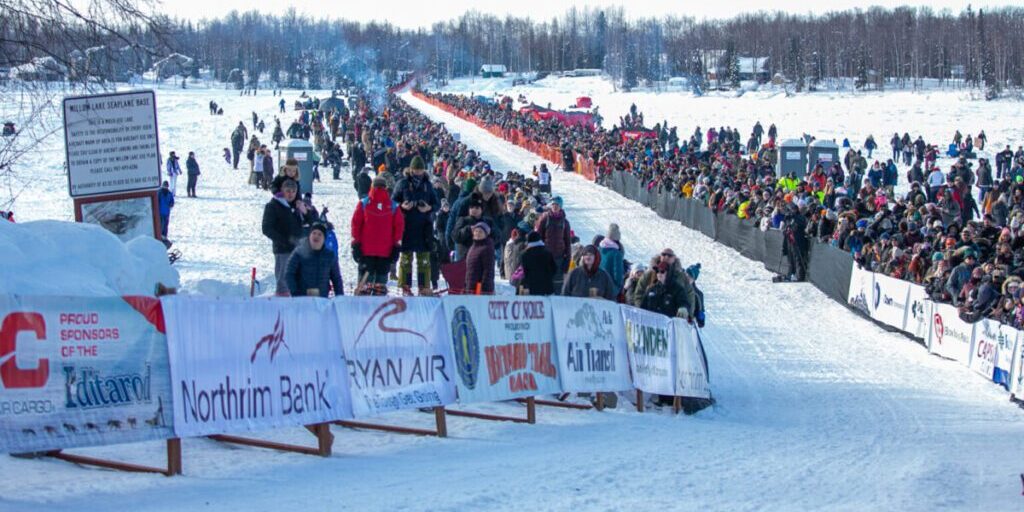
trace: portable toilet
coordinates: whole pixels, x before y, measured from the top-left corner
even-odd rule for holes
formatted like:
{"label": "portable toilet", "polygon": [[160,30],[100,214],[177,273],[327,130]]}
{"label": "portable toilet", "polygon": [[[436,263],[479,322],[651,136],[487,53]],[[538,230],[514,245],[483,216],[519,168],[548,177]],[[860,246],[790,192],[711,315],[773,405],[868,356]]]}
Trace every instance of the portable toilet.
{"label": "portable toilet", "polygon": [[314,179],[313,162],[313,155],[314,149],[311,143],[302,139],[289,139],[282,142],[278,149],[277,161],[278,169],[286,163],[288,158],[293,158],[298,162],[299,168],[299,173],[300,189],[303,194],[308,193],[313,193],[313,183]]}
{"label": "portable toilet", "polygon": [[791,172],[794,172],[798,178],[802,178],[807,172],[808,166],[808,148],[804,141],[799,139],[788,139],[780,143],[778,147],[779,153],[779,157],[777,163],[777,175],[781,177],[787,175]]}
{"label": "portable toilet", "polygon": [[808,172],[812,169],[820,162],[826,170],[835,162],[840,162],[839,151],[839,147],[835,142],[826,140],[814,140],[808,147]]}

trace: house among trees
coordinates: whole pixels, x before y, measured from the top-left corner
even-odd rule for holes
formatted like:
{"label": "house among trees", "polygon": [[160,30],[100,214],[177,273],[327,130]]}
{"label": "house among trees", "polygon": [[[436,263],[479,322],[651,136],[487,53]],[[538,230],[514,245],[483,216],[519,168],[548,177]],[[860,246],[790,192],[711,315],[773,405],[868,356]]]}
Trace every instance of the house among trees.
{"label": "house among trees", "polygon": [[194,59],[177,53],[172,54],[158,61],[153,64],[153,70],[161,80],[175,76],[187,76],[191,73],[194,66]]}
{"label": "house among trees", "polygon": [[736,55],[734,51],[724,50],[709,50],[702,53],[701,57],[706,71],[706,77],[709,82],[717,82],[726,83],[742,81],[755,81],[759,83],[767,83],[771,78],[768,65],[770,57],[744,57]]}
{"label": "house among trees", "polygon": [[31,62],[14,67],[10,72],[11,78],[27,81],[63,81],[67,75],[67,68],[51,56],[34,58]]}
{"label": "house among trees", "polygon": [[497,64],[483,64],[480,68],[480,73],[482,78],[497,78],[504,77],[507,70],[505,65]]}

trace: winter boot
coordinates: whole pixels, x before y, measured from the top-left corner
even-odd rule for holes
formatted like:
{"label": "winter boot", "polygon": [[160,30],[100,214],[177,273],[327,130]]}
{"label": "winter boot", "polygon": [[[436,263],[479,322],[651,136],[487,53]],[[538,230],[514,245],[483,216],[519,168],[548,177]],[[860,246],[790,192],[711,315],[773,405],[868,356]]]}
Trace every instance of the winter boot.
{"label": "winter boot", "polygon": [[403,297],[409,297],[413,296],[413,294],[410,286],[406,285],[401,287],[401,293]]}
{"label": "winter boot", "polygon": [[430,288],[419,288],[418,293],[419,297],[433,297],[434,295],[433,290]]}

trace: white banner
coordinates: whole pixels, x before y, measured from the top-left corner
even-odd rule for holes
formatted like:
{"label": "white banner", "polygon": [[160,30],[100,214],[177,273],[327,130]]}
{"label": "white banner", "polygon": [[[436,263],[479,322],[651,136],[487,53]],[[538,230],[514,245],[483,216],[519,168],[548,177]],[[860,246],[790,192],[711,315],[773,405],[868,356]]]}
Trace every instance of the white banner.
{"label": "white banner", "polygon": [[998,342],[996,354],[996,364],[993,374],[993,381],[1001,385],[1005,388],[1009,389],[1010,385],[1012,368],[1017,351],[1021,344],[1021,331],[1005,325],[1000,325],[1000,336]]}
{"label": "white banner", "polygon": [[974,323],[974,347],[969,367],[977,373],[989,380],[993,380],[998,348],[1003,334],[1000,329],[1001,324],[994,320],[985,318]]}
{"label": "white banner", "polygon": [[931,315],[932,303],[929,299],[924,287],[919,285],[910,284],[908,288],[907,310],[904,323],[902,330],[914,337],[928,341],[932,319]]}
{"label": "white banner", "polygon": [[134,442],[172,437],[171,390],[166,343],[157,299],[141,297],[80,298],[60,297],[26,297],[2,295],[0,301],[0,453],[15,453]]}
{"label": "white banner", "polygon": [[956,308],[948,304],[933,303],[929,345],[930,352],[941,356],[961,362],[966,365],[970,365],[974,329],[974,325],[965,322],[960,319]]}
{"label": "white banner", "polygon": [[873,277],[873,286],[869,305],[871,318],[897,329],[904,329],[910,285],[909,282],[875,273]]}
{"label": "white banner", "polygon": [[870,315],[870,311],[868,301],[872,295],[874,286],[874,274],[854,264],[851,275],[850,286],[848,293],[848,304],[865,314]]}
{"label": "white banner", "polygon": [[449,323],[455,366],[459,375],[457,383],[459,403],[489,402],[561,392],[550,303],[547,298],[451,295],[444,298],[445,313]]}
{"label": "white banner", "polygon": [[620,306],[623,318],[634,387],[645,392],[666,395],[674,395],[676,345],[674,341],[673,326],[671,319],[663,315],[628,306]]}
{"label": "white banner", "polygon": [[1013,357],[1009,388],[1011,395],[1019,399],[1024,397],[1024,341],[1017,344]]}
{"label": "white banner", "polygon": [[701,398],[711,398],[707,362],[699,332],[695,326],[688,324],[684,319],[673,319],[673,329],[677,354],[676,361],[675,395],[684,397]]}
{"label": "white banner", "polygon": [[633,389],[629,369],[622,316],[618,304],[610,301],[552,296],[549,300],[552,305],[559,367],[563,392],[577,392],[620,391]]}
{"label": "white banner", "polygon": [[345,362],[332,303],[321,298],[223,299],[190,296],[169,296],[162,299],[166,322],[174,401],[175,431],[179,438],[313,424],[352,417]]}
{"label": "white banner", "polygon": [[449,334],[441,300],[432,298],[368,297],[340,297],[333,300],[348,370],[353,415],[358,418],[402,409],[441,406],[455,402],[454,373]]}

